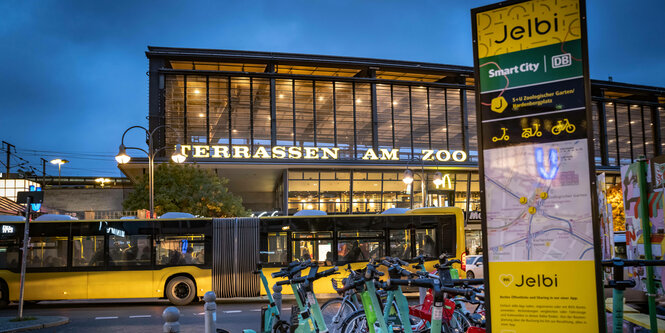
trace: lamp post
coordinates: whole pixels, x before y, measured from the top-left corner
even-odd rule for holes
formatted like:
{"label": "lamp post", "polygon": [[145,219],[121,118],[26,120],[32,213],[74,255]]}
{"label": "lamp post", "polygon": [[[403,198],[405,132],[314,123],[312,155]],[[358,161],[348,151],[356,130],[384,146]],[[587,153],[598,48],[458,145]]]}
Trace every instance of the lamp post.
{"label": "lamp post", "polygon": [[[427,193],[426,195],[425,177],[424,170],[422,170],[419,176],[421,181],[421,185],[422,207],[426,207],[426,199]],[[414,180],[414,175],[415,175],[413,171],[407,168],[404,172],[402,181],[408,186],[411,186]],[[413,209],[413,200],[411,199],[410,202],[410,209]],[[411,188],[411,198],[413,198],[413,188]]]}
{"label": "lamp post", "polygon": [[64,159],[54,159],[49,162],[55,165],[58,165],[58,169],[59,173],[58,174],[59,176],[58,181],[59,179],[58,185],[61,186],[61,166],[64,164],[69,163],[69,161]]}
{"label": "lamp post", "polygon": [[[145,127],[136,125],[129,128],[123,133],[118,155],[115,156],[116,161],[120,164],[126,164],[132,159],[126,152],[127,149],[139,150],[143,152],[148,156],[149,166],[149,194],[150,214],[151,218],[154,218],[154,159],[157,153],[167,148],[165,146],[155,150],[153,144],[153,135],[159,129],[164,128],[172,130],[179,136],[179,134],[172,128],[166,125],[162,125],[155,128],[151,131],[148,131]],[[126,133],[135,128],[140,128],[145,132],[148,139],[148,151],[137,147],[126,147],[124,144],[124,140]],[[184,163],[187,157],[181,153],[180,144],[177,144],[174,151],[171,156],[172,160],[176,163]]]}

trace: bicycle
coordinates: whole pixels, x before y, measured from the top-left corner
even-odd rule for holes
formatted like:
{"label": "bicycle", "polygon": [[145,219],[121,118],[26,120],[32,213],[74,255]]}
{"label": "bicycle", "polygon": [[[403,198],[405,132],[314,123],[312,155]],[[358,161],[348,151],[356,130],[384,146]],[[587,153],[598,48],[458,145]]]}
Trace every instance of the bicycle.
{"label": "bicycle", "polygon": [[[280,277],[287,276],[289,280],[278,281],[276,285],[283,285],[288,284],[292,287],[298,306],[299,314],[295,316],[296,311],[292,308],[292,326],[291,330],[297,332],[328,332],[320,307],[313,291],[313,282],[318,279],[338,273],[338,268],[334,267],[322,272],[318,272],[319,266],[309,260],[298,266],[278,272],[272,274],[273,277]],[[297,276],[303,270],[308,267],[310,268],[308,275],[303,277]],[[295,321],[299,322],[296,325]]]}
{"label": "bicycle", "polygon": [[[436,305],[434,291],[430,288],[424,300],[421,304],[409,307],[411,315],[425,320],[431,323],[434,316],[441,316],[442,332],[466,332],[471,327],[478,324],[478,320],[475,315],[472,319],[463,311],[460,303],[462,298],[452,299],[444,297],[441,307],[441,313],[437,315],[436,310],[432,305]],[[436,274],[429,273],[423,270],[417,271],[416,274],[425,279],[438,279],[443,287],[453,287],[457,285],[462,285],[464,289],[470,290],[475,294],[480,289],[472,288],[468,285],[475,284],[483,284],[483,279],[458,279],[457,269],[451,268],[453,264],[461,262],[458,259],[448,260],[446,254],[442,254],[439,258],[439,263],[435,265]],[[474,300],[470,300],[467,296],[466,300],[475,304],[479,303],[474,295]],[[432,332],[437,332],[433,329]]]}
{"label": "bicycle", "polygon": [[[343,293],[343,297],[339,297],[331,299],[326,302],[320,307],[326,324],[330,332],[337,332],[343,320],[362,307],[355,289],[350,289]],[[342,285],[345,286],[350,282],[358,278],[362,270],[353,270],[350,264],[347,264],[346,272],[349,272],[349,276],[342,279]],[[331,281],[334,290],[339,290],[338,282],[334,277]]]}
{"label": "bicycle", "polygon": [[289,330],[289,324],[285,321],[280,319],[280,312],[276,305],[269,287],[267,279],[262,269],[262,263],[258,262],[257,265],[257,270],[252,273],[260,275],[261,280],[269,301],[269,305],[266,307],[262,307],[261,312],[261,325],[260,332],[264,333],[268,333],[272,332],[277,333],[287,333]]}
{"label": "bicycle", "polygon": [[[365,274],[358,279],[351,282],[337,292],[342,293],[355,287],[363,300],[363,309],[352,314],[343,321],[340,331],[345,333],[356,332],[404,332],[408,333],[419,332],[426,328],[426,324],[423,320],[413,323],[409,313],[408,302],[402,291],[400,286],[390,286],[377,280],[384,274],[376,269],[380,264],[389,267],[388,272],[390,277],[396,278],[414,275],[400,266],[409,264],[399,259],[387,257],[380,262],[369,262],[365,270]],[[375,287],[382,288],[386,292],[385,301],[381,303]]]}

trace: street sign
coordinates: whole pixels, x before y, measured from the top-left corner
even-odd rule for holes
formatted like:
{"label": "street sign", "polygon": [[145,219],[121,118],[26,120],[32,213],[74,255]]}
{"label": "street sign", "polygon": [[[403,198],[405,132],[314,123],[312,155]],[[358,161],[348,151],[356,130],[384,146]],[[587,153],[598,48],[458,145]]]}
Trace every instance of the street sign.
{"label": "street sign", "polygon": [[483,242],[489,302],[489,323],[493,332],[604,332],[600,278],[598,229],[595,184],[596,178],[593,164],[592,133],[588,76],[585,8],[583,0],[521,0],[504,2],[472,10],[476,96],[479,128]]}

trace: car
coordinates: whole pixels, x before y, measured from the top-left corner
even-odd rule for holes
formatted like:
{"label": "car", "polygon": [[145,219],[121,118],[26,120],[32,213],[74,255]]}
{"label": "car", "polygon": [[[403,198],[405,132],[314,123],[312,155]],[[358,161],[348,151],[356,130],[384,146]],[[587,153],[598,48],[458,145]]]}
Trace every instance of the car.
{"label": "car", "polygon": [[483,278],[483,255],[468,255],[466,258],[466,277],[469,279],[479,278]]}

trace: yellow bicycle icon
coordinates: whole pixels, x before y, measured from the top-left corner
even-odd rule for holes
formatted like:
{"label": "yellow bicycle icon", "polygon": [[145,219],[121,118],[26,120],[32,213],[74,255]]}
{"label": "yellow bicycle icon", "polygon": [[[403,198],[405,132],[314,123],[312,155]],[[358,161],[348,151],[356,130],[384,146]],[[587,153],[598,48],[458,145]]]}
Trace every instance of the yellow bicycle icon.
{"label": "yellow bicycle icon", "polygon": [[571,133],[575,132],[576,128],[575,125],[571,124],[567,118],[562,119],[564,120],[558,120],[556,125],[552,127],[552,132],[554,135],[558,135],[563,131],[565,130],[566,132]]}
{"label": "yellow bicycle icon", "polygon": [[541,137],[543,132],[539,131],[540,124],[534,123],[532,127],[527,128],[523,128],[523,131],[521,136],[524,138],[529,138],[535,136]]}
{"label": "yellow bicycle icon", "polygon": [[506,136],[507,128],[501,128],[502,132],[502,136],[500,137],[492,137],[492,141],[494,142],[501,141],[508,141],[510,137],[507,134]]}

